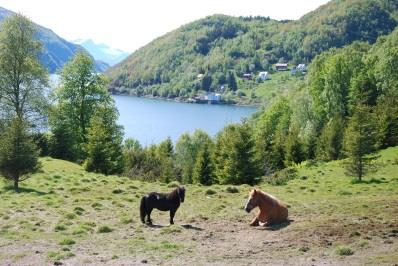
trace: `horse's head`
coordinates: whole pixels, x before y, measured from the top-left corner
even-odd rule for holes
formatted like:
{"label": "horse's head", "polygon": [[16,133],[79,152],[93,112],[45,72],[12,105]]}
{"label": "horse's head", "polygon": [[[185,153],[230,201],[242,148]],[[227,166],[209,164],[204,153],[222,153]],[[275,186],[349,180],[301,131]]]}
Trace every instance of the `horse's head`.
{"label": "horse's head", "polygon": [[178,188],[178,192],[177,190],[180,200],[180,202],[184,202],[185,196],[185,188],[180,186]]}
{"label": "horse's head", "polygon": [[258,206],[259,201],[258,199],[258,195],[261,193],[255,189],[253,189],[249,194],[249,198],[245,206],[245,211],[249,213],[251,210]]}

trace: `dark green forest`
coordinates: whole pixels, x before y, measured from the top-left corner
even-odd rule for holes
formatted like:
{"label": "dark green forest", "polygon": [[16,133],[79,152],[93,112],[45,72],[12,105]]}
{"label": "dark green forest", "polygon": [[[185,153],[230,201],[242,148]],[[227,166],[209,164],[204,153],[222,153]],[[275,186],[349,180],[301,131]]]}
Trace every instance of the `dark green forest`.
{"label": "dark green forest", "polygon": [[[260,83],[256,81],[249,83],[241,82],[243,74],[248,73],[256,74],[260,71],[273,72],[275,62],[288,62],[291,66],[301,63],[309,64],[316,55],[333,47],[342,47],[355,41],[374,43],[379,36],[391,33],[397,24],[397,2],[390,0],[334,0],[307,14],[297,21],[278,21],[265,17],[233,17],[222,15],[214,15],[185,25],[153,41],[136,52],[106,73],[112,81],[111,86],[116,92],[167,98],[187,98],[203,93],[216,91],[224,94],[225,98],[239,99],[244,95],[243,91],[257,87]],[[256,95],[252,94],[250,100],[254,101]],[[203,78],[198,78],[198,74],[203,74]]]}

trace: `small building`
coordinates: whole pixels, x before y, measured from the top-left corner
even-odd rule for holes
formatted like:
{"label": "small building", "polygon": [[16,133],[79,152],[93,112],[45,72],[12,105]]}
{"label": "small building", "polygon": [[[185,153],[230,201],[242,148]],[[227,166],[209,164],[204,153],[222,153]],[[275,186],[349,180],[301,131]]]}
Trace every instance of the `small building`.
{"label": "small building", "polygon": [[264,72],[266,71],[262,72],[259,72],[258,78],[262,81],[268,80],[269,79],[268,72]]}
{"label": "small building", "polygon": [[217,93],[209,93],[205,96],[205,100],[206,100],[210,103],[217,103],[221,101],[221,94]]}
{"label": "small building", "polygon": [[278,63],[275,65],[275,69],[278,71],[287,71],[288,69],[288,64],[286,63]]}
{"label": "small building", "polygon": [[243,79],[247,80],[251,80],[252,78],[252,74],[248,73],[244,74],[243,75]]}
{"label": "small building", "polygon": [[202,79],[204,76],[204,74],[198,74],[197,77],[197,79]]}
{"label": "small building", "polygon": [[307,72],[307,68],[305,64],[301,64],[297,65],[296,69],[299,71],[303,72],[301,73],[306,73]]}

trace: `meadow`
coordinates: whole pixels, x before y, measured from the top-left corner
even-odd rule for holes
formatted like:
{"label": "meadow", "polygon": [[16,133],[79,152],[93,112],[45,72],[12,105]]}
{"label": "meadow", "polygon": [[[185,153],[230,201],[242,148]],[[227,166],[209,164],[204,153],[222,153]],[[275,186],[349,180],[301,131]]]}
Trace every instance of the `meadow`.
{"label": "meadow", "polygon": [[257,187],[276,196],[289,205],[289,223],[266,228],[259,227],[253,228],[248,225],[255,212],[248,214],[242,210],[251,187],[247,185],[236,186],[220,185],[206,186],[186,185],[186,199],[177,212],[174,225],[170,226],[168,213],[156,211],[152,212],[153,226],[143,225],[139,219],[139,203],[142,196],[151,191],[170,192],[178,183],[148,183],[117,176],[107,176],[86,172],[79,165],[46,157],[41,159],[42,171],[21,184],[20,193],[15,192],[5,181],[0,184],[0,265],[141,265],[245,265],[256,264],[287,265],[394,265],[398,260],[398,147],[381,150],[378,171],[368,176],[360,184],[344,174],[343,161],[324,163],[306,162],[298,166],[296,178],[277,186],[268,184],[265,178]]}

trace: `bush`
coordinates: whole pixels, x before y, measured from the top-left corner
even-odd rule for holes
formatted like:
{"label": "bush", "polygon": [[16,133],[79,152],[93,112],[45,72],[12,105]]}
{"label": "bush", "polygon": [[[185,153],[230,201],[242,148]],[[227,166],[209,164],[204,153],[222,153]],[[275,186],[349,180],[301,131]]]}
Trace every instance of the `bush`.
{"label": "bush", "polygon": [[60,245],[72,245],[76,243],[73,239],[66,238],[59,242]]}
{"label": "bush", "polygon": [[345,246],[341,246],[337,248],[336,253],[341,256],[346,256],[353,255],[354,253],[351,249],[351,248]]}
{"label": "bush", "polygon": [[281,185],[285,185],[287,182],[296,178],[297,178],[297,170],[294,168],[293,168],[289,167],[291,168],[286,168],[282,170],[276,172],[270,176],[268,176],[266,182],[272,185],[276,185],[277,186]]}
{"label": "bush", "polygon": [[207,195],[213,195],[217,193],[217,192],[211,189],[207,189],[205,193]]}
{"label": "bush", "polygon": [[100,228],[99,226],[98,233],[109,233],[113,231],[111,228],[105,225],[106,226],[102,226]]}
{"label": "bush", "polygon": [[231,193],[239,193],[239,192],[238,188],[234,187],[227,187],[226,190],[226,192]]}

